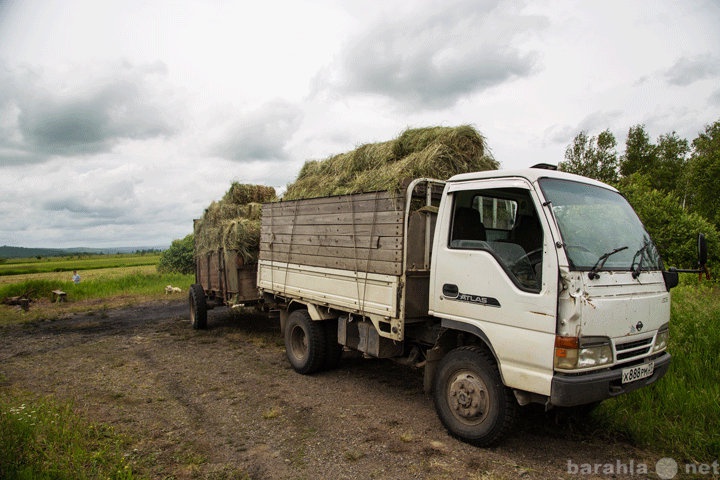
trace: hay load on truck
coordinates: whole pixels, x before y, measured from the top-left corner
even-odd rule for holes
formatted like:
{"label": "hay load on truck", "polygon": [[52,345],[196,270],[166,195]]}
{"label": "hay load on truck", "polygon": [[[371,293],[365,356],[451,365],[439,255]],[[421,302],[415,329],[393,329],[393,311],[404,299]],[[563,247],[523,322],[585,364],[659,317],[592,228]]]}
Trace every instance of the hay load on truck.
{"label": "hay load on truck", "polygon": [[423,369],[425,391],[431,393],[439,419],[452,435],[481,447],[496,444],[510,431],[521,406],[536,403],[549,408],[588,406],[657,382],[667,371],[672,357],[667,351],[671,288],[678,284],[678,271],[665,269],[656,248],[633,209],[617,190],[601,182],[541,166],[515,171],[490,170],[455,175],[445,181],[421,177],[397,187],[357,194],[335,190],[315,198],[263,203],[256,283],[262,307],[279,314],[288,360],[296,372],[310,374],[337,366],[344,348]]}

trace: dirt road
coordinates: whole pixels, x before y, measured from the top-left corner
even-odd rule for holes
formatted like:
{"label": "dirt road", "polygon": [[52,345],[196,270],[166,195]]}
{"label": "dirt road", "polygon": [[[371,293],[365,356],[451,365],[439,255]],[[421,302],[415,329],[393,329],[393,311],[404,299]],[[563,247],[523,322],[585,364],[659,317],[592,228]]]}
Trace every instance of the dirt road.
{"label": "dirt road", "polygon": [[128,308],[68,316],[60,319],[0,329],[0,388],[16,388],[73,402],[79,412],[91,420],[109,423],[134,441],[128,454],[136,470],[152,478],[346,479],[485,478],[609,478],[605,475],[578,475],[568,472],[568,465],[647,461],[654,466],[648,454],[598,432],[539,413],[527,413],[509,439],[496,448],[478,449],[449,437],[435,415],[431,399],[422,392],[422,372],[385,361],[365,359],[345,353],[339,369],[308,377],[295,374],[286,360],[278,325],[260,316],[230,314],[225,308],[210,311],[208,331],[195,331],[190,328],[185,298]]}

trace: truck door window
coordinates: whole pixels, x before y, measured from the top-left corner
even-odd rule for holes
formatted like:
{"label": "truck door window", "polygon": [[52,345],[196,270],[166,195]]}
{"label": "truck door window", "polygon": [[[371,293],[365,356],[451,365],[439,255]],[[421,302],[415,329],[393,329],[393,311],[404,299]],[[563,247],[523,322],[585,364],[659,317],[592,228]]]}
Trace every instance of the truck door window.
{"label": "truck door window", "polygon": [[450,249],[487,251],[494,257],[512,281],[520,288],[527,291],[539,292],[541,287],[543,231],[535,208],[528,191],[516,188],[455,192],[452,222],[449,245]]}

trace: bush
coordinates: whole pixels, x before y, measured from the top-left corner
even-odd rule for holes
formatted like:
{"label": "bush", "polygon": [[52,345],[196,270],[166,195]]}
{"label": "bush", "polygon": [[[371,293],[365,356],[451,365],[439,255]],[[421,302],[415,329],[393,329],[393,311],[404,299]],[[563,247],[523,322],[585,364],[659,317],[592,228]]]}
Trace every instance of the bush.
{"label": "bush", "polygon": [[717,265],[720,261],[717,246],[720,241],[720,235],[712,223],[700,215],[683,209],[680,201],[671,195],[651,188],[642,177],[635,175],[625,180],[619,188],[631,204],[642,221],[657,246],[666,266],[674,266],[680,268],[695,268],[697,264],[697,237],[699,233],[704,233],[708,244],[708,266]]}
{"label": "bush", "polygon": [[162,273],[169,273],[174,272],[184,274],[191,274],[195,272],[194,251],[194,235],[190,234],[182,239],[174,240],[169,248],[162,253],[158,266],[158,271]]}

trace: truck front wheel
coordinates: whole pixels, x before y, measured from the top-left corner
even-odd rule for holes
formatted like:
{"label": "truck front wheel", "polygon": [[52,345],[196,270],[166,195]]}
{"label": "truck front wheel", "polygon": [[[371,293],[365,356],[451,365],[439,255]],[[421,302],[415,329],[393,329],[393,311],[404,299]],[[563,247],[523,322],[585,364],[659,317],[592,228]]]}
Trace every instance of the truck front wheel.
{"label": "truck front wheel", "polygon": [[287,357],[294,370],[302,374],[310,374],[321,370],[325,365],[327,353],[327,337],[324,322],[316,322],[312,320],[307,310],[295,310],[288,316],[284,337]]}
{"label": "truck front wheel", "polygon": [[478,446],[489,446],[497,442],[512,428],[517,413],[517,405],[511,391],[503,385],[494,359],[482,349],[474,346],[466,346],[450,351],[440,362],[433,383],[433,397],[436,410],[442,423],[453,436]]}
{"label": "truck front wheel", "polygon": [[194,329],[203,329],[207,328],[207,307],[205,293],[203,287],[198,284],[191,284],[189,291],[190,317],[191,324]]}

